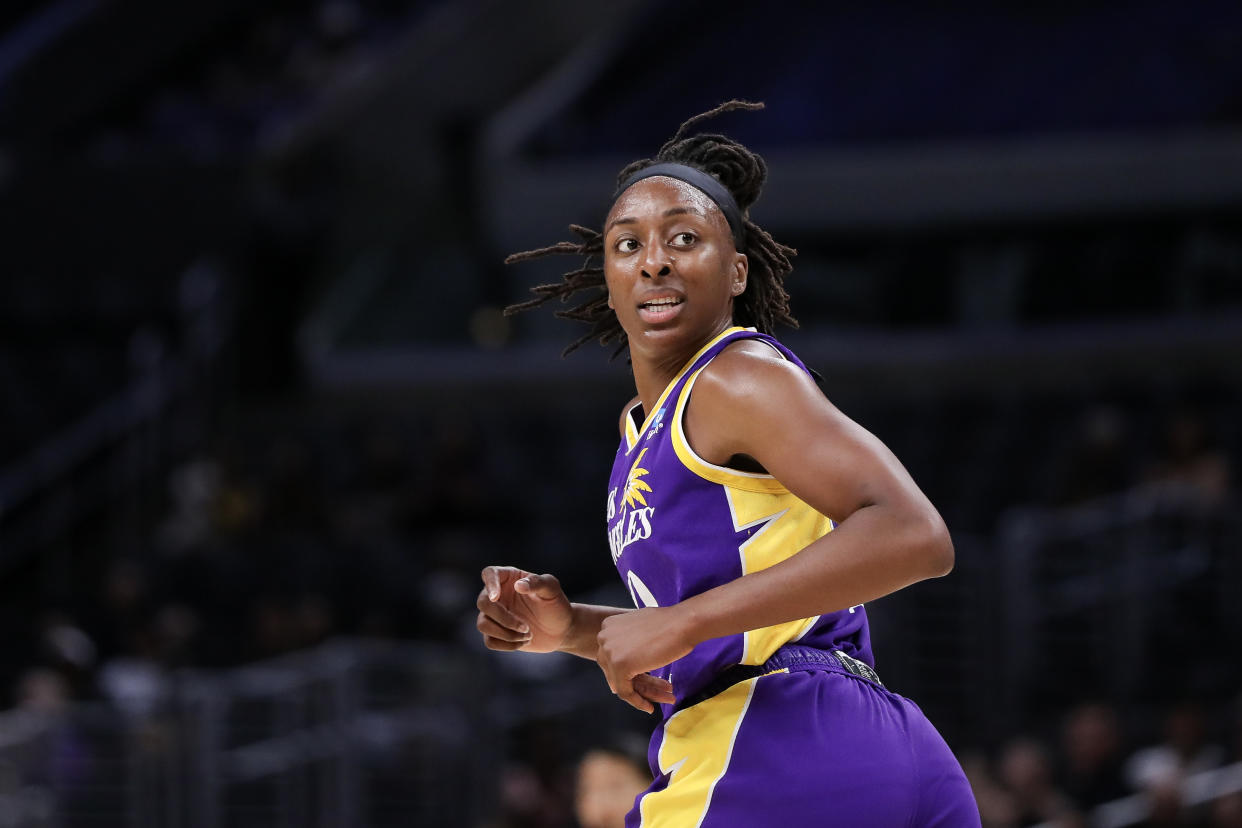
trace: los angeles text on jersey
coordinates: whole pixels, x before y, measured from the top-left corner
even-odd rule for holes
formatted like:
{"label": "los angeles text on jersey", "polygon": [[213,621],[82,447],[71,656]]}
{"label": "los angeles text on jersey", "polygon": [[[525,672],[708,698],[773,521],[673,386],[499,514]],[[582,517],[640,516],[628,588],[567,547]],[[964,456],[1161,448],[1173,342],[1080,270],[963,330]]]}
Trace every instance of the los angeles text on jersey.
{"label": "los angeles text on jersey", "polygon": [[609,522],[608,536],[612,559],[615,564],[626,547],[635,542],[650,537],[652,533],[652,520],[655,509],[650,506],[630,509],[627,504],[622,504],[619,515],[616,506],[616,500],[618,489],[614,488],[609,492],[607,513]]}

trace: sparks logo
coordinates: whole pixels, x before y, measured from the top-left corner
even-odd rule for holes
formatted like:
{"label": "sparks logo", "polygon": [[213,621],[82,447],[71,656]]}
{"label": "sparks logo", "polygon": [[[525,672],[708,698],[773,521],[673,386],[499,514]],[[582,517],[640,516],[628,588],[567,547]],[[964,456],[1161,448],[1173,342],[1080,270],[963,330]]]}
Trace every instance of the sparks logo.
{"label": "sparks logo", "polygon": [[[652,533],[652,517],[655,507],[648,506],[645,494],[654,494],[651,485],[641,479],[650,473],[640,465],[647,450],[644,447],[635,460],[627,475],[620,513],[614,523],[610,521],[609,532],[609,543],[614,563],[618,560],[626,547],[632,543],[649,537]],[[609,518],[613,517],[613,493],[609,495]]]}
{"label": "sparks logo", "polygon": [[652,491],[649,485],[640,478],[650,473],[639,465],[648,448],[643,448],[639,454],[627,475],[626,486],[626,491],[624,500],[627,506],[633,507],[636,503],[646,506],[646,501],[642,493]]}

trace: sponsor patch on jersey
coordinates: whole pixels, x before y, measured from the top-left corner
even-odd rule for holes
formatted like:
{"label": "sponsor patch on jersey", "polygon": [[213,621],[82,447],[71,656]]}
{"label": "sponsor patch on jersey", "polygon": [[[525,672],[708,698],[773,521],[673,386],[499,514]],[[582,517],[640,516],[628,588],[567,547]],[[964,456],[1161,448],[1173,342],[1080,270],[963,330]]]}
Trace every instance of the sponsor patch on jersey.
{"label": "sponsor patch on jersey", "polygon": [[666,408],[662,407],[656,411],[644,440],[649,441],[658,434],[665,424],[663,420]]}

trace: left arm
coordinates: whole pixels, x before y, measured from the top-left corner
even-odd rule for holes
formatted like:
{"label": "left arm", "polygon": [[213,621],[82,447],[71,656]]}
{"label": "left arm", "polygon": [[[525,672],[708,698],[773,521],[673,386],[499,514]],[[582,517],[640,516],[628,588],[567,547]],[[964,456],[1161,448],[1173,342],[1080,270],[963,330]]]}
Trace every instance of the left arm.
{"label": "left arm", "polygon": [[894,455],[879,440],[835,408],[804,373],[760,343],[741,342],[721,353],[698,378],[686,412],[685,433],[698,454],[719,466],[740,454],[754,459],[798,497],[839,524],[837,528],[780,563],[702,593],[670,607],[641,610],[606,619],[599,634],[598,659],[610,684],[668,664],[705,640],[826,613],[874,600],[918,581],[946,574],[952,567],[953,547],[943,520]]}

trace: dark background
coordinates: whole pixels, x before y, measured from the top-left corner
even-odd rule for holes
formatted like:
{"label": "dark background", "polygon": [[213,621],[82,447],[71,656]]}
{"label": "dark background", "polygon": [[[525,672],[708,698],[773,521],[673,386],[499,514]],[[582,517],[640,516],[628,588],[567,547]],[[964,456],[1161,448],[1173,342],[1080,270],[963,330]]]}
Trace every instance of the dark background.
{"label": "dark background", "polygon": [[[558,574],[574,599],[624,601],[603,544],[603,495],[619,406],[633,393],[625,362],[591,346],[559,358],[579,330],[543,311],[506,319],[500,312],[571,261],[502,266],[505,254],[566,239],[568,223],[598,224],[617,169],[656,150],[685,118],[734,97],[767,102],[765,112],[728,114],[712,124],[764,154],[772,174],[754,219],[799,253],[789,287],[801,329],[776,332],[824,377],[828,396],[892,448],[945,516],[958,546],[955,573],[870,605],[880,675],[921,704],[968,766],[989,825],[1029,825],[1137,792],[1137,825],[1154,782],[1125,763],[1153,745],[1177,777],[1242,759],[1242,531],[1235,471],[1242,458],[1242,4],[1223,2],[871,4],[388,0],[187,4],[66,0],[7,3],[0,13],[0,649],[0,811],[18,825],[571,825],[572,766],[584,747],[650,724],[613,701],[594,666],[571,658],[487,655],[475,639],[472,608],[481,565],[504,562]],[[1233,825],[1209,801],[1159,824]]]}

